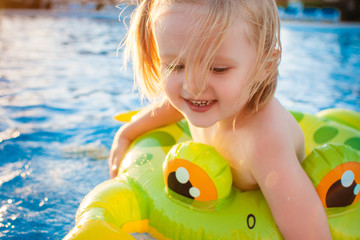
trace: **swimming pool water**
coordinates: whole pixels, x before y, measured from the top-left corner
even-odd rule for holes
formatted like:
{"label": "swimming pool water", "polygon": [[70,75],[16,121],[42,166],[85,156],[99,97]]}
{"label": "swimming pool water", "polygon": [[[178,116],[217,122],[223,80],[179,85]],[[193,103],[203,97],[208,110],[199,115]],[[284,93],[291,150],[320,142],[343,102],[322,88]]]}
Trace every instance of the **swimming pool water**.
{"label": "swimming pool water", "polygon": [[[100,17],[92,12],[85,14],[70,14],[66,12],[20,11],[7,11],[0,14],[0,239],[62,239],[73,226],[76,210],[85,194],[98,184],[108,179],[107,158],[114,134],[120,125],[112,117],[118,112],[141,107],[138,95],[132,91],[132,69],[122,70],[121,50],[116,57],[117,47],[127,30],[114,13]],[[287,108],[314,113],[322,109],[334,107],[360,110],[360,24],[331,24],[284,22],[282,27],[283,58],[280,68],[280,76],[276,95]]]}

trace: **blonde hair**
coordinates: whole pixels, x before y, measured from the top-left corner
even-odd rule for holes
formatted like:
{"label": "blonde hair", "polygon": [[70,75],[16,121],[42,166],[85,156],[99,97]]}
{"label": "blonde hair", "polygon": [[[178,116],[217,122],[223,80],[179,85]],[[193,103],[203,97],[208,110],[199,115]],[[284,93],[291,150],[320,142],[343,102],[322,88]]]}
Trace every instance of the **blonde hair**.
{"label": "blonde hair", "polygon": [[[164,89],[164,80],[172,70],[161,72],[159,55],[155,35],[156,22],[161,13],[161,6],[177,3],[182,4],[186,3],[201,4],[201,8],[195,9],[202,12],[193,25],[194,35],[190,45],[182,52],[187,52],[185,66],[186,76],[196,73],[198,86],[202,86],[194,94],[200,95],[206,86],[214,55],[224,39],[225,34],[235,21],[244,20],[246,28],[248,40],[256,46],[257,56],[256,62],[251,72],[247,86],[251,92],[247,104],[247,108],[250,112],[257,111],[270,102],[274,95],[276,87],[278,74],[278,67],[281,57],[280,28],[280,23],[275,0],[141,0],[133,14],[127,36],[125,40],[125,63],[131,55],[134,69],[135,81],[143,97],[151,98],[161,96]],[[189,62],[192,67],[192,72],[188,73]]]}

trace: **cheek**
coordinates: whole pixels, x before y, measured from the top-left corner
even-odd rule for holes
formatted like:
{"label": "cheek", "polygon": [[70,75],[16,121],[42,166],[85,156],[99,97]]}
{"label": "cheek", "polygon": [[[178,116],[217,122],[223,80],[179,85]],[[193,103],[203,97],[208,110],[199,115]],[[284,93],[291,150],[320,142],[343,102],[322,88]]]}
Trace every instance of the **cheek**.
{"label": "cheek", "polygon": [[179,79],[174,75],[172,75],[168,77],[164,84],[165,86],[165,94],[169,97],[174,97],[175,94],[179,94],[179,92],[181,89],[181,85]]}
{"label": "cheek", "polygon": [[227,103],[232,103],[235,105],[243,101],[244,98],[247,98],[244,96],[246,92],[244,89],[244,87],[239,84],[232,87],[227,87],[229,88],[224,89],[223,93],[222,93]]}
{"label": "cheek", "polygon": [[220,79],[215,79],[213,86],[213,88],[217,91],[219,95],[225,98],[230,98],[239,97],[245,93],[246,91],[246,82],[245,78],[241,77],[241,75],[231,74],[233,75]]}

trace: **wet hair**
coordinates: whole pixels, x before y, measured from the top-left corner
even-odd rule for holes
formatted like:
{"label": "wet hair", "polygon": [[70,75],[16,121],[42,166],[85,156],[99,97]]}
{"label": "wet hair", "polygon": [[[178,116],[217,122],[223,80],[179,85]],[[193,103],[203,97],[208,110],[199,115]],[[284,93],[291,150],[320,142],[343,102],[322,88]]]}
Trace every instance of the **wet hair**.
{"label": "wet hair", "polygon": [[[248,39],[254,46],[257,52],[256,62],[249,76],[247,84],[250,94],[247,104],[247,111],[252,112],[257,111],[270,102],[274,95],[277,83],[278,67],[281,57],[280,28],[280,22],[277,7],[275,0],[138,0],[138,5],[132,16],[128,33],[125,40],[125,63],[131,57],[134,69],[135,81],[142,96],[150,99],[161,96],[164,91],[164,83],[171,69],[161,70],[160,60],[155,35],[156,22],[163,13],[164,7],[174,4],[198,4],[202,6],[194,9],[199,16],[191,26],[196,34],[192,34],[191,44],[184,49],[183,53],[189,53],[185,56],[180,56],[171,64],[175,64],[182,59],[186,59],[185,64],[186,76],[194,75],[196,70],[196,85],[200,86],[193,95],[200,95],[205,89],[214,57],[223,40],[225,35],[231,26],[239,20],[245,23],[246,34]],[[186,68],[191,65],[192,71]]]}

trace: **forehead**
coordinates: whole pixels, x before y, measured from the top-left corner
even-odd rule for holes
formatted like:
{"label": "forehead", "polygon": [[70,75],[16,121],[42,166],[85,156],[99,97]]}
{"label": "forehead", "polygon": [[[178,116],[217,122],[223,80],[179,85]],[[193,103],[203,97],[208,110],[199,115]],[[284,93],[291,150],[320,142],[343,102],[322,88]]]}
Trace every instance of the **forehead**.
{"label": "forehead", "polygon": [[194,25],[197,19],[201,17],[199,4],[187,4],[170,4],[164,5],[160,7],[156,14],[155,23],[155,34],[158,41],[167,38],[166,42],[170,43],[174,43],[177,39],[189,36],[195,34]]}
{"label": "forehead", "polygon": [[249,48],[250,42],[248,39],[247,28],[245,23],[238,17],[235,19],[225,33],[219,32],[221,27],[216,25],[216,23],[210,24],[204,24],[203,18],[206,18],[206,7],[202,4],[186,3],[188,4],[174,4],[163,6],[158,13],[155,26],[155,35],[159,48],[160,57],[175,55],[177,56],[186,54],[186,51],[197,48],[196,44],[200,42],[208,42],[205,44],[210,44],[215,35],[220,34],[225,34],[223,42],[220,47],[218,53],[231,53],[234,49],[232,48]]}

